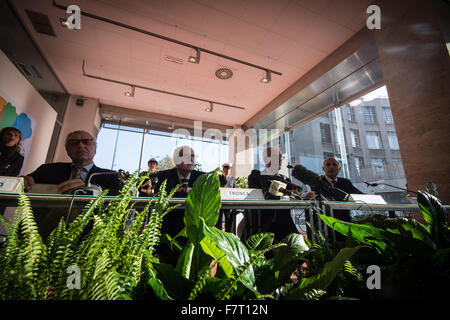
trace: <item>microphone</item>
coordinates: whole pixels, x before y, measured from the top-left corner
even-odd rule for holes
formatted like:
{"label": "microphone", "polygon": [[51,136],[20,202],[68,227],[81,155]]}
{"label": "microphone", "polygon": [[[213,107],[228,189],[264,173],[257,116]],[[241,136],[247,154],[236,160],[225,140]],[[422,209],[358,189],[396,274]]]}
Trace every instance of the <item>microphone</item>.
{"label": "microphone", "polygon": [[375,187],[379,185],[383,185],[387,186],[401,190],[409,192],[416,194],[418,194],[419,193],[408,189],[402,188],[388,184],[384,183],[371,183],[363,181],[368,186]]}
{"label": "microphone", "polygon": [[102,187],[96,184],[91,184],[91,180],[93,176],[118,174],[116,173],[118,172],[111,171],[107,171],[109,172],[98,172],[91,174],[89,178],[86,186],[79,188],[74,191],[74,194],[89,195],[96,196],[100,195],[103,192]]}
{"label": "microphone", "polygon": [[269,188],[269,193],[275,196],[281,196],[286,195],[292,198],[302,200],[300,199],[302,198],[297,195],[286,189],[287,185],[288,184],[275,180],[271,180],[271,184]]}
{"label": "microphone", "polygon": [[319,186],[323,183],[322,180],[319,175],[312,171],[301,165],[295,165],[294,169],[292,172],[292,176],[304,183],[310,185],[311,187],[315,186]]}
{"label": "microphone", "polygon": [[336,187],[331,186],[324,182],[320,176],[314,172],[301,165],[295,165],[294,169],[292,172],[292,176],[301,181],[305,184],[307,184],[314,188],[318,189],[320,194],[325,193],[329,194],[334,199],[338,201],[347,201],[350,195],[344,191]]}

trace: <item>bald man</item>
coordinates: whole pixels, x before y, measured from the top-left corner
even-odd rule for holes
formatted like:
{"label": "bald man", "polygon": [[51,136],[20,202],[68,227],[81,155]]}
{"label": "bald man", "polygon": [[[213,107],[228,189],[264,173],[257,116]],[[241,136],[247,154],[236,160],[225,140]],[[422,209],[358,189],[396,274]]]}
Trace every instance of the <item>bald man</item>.
{"label": "bald man", "polygon": [[[326,184],[340,189],[345,192],[349,194],[364,194],[355,187],[349,179],[338,177],[338,175],[341,169],[340,163],[333,157],[329,157],[324,160],[322,169],[326,175],[321,176],[322,181]],[[351,221],[350,214],[349,210],[334,210],[334,217],[342,220],[350,222]],[[330,200],[342,200],[333,198],[333,195],[328,192],[322,188],[320,190],[313,188],[316,192],[322,194],[326,198]]]}
{"label": "bald man", "polygon": [[[261,189],[266,199],[280,199],[280,198],[269,193],[271,182],[273,180],[279,181],[287,184],[286,190],[287,189],[298,194],[306,199],[310,199],[315,196],[315,192],[302,192],[299,186],[295,186],[288,177],[278,173],[281,168],[282,160],[282,155],[279,149],[275,147],[270,147],[265,150],[265,157],[264,157],[266,168],[261,172],[258,170],[252,170],[251,174],[248,177],[249,188],[256,188]],[[265,210],[261,215],[261,232],[271,232],[275,234],[275,240],[282,240],[286,235],[293,233],[299,233],[292,219],[290,210],[284,209],[279,210]]]}

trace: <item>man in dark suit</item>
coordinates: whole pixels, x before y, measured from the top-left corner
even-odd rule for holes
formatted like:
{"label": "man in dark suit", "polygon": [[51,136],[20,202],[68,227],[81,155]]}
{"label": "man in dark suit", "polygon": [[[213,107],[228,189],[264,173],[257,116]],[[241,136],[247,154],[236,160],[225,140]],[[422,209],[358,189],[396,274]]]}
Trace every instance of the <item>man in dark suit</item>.
{"label": "man in dark suit", "polygon": [[[35,171],[24,177],[25,191],[29,191],[32,186],[36,184],[56,184],[58,192],[65,194],[70,194],[83,187],[88,183],[90,177],[93,176],[89,183],[98,185],[104,190],[108,189],[108,194],[113,196],[118,194],[122,186],[117,172],[100,168],[94,165],[93,161],[96,151],[96,140],[90,133],[83,131],[75,131],[67,135],[65,143],[67,153],[73,163],[54,163],[44,164],[37,168]],[[67,214],[67,208],[38,208],[33,210],[40,234],[45,239],[56,226],[61,218]],[[74,209],[71,211],[69,220],[73,220],[82,210]],[[93,175],[96,173],[107,173],[109,174]]]}
{"label": "man in dark suit", "polygon": [[[349,194],[364,194],[355,187],[349,179],[338,177],[341,167],[339,161],[332,157],[329,157],[324,160],[322,169],[326,175],[321,176],[321,180],[325,185],[334,187],[339,189]],[[329,200],[344,201],[340,197],[334,194],[319,186],[311,188],[319,194]],[[333,217],[347,222],[351,222],[351,216],[349,210],[333,210]],[[336,240],[340,241],[345,240],[344,236],[337,232],[335,232],[336,236]]]}
{"label": "man in dark suit", "polygon": [[[96,153],[96,140],[92,135],[87,132],[79,130],[68,134],[66,138],[65,145],[68,156],[72,159],[72,163],[61,163],[63,162],[44,164],[38,167],[35,171],[24,177],[25,187],[26,192],[35,184],[56,184],[59,192],[63,194],[69,194],[80,188],[84,187],[88,182],[90,177],[93,176],[89,183],[99,185],[103,190],[108,189],[108,195],[113,196],[118,194],[122,186],[117,172],[95,166],[93,159]],[[97,175],[91,176],[95,173],[109,173]]]}
{"label": "man in dark suit", "polygon": [[185,198],[192,187],[195,181],[200,175],[205,174],[202,171],[194,170],[195,162],[195,155],[194,150],[187,146],[182,146],[175,149],[173,156],[173,160],[176,166],[175,168],[165,170],[158,172],[158,181],[155,187],[155,193],[159,192],[162,182],[166,180],[166,191],[169,192],[178,185],[181,185],[175,193],[173,198]]}
{"label": "man in dark suit", "polygon": [[[326,175],[321,176],[322,181],[325,185],[334,187],[339,189],[349,194],[362,194],[362,192],[355,187],[349,179],[338,177],[341,168],[340,164],[334,157],[329,157],[324,160],[322,169]],[[335,218],[350,222],[351,221],[350,214],[349,210],[334,210],[333,212]],[[314,187],[313,190],[320,194],[329,200],[343,201],[339,198],[323,188],[317,189],[319,187]]]}
{"label": "man in dark suit", "polygon": [[[262,172],[258,170],[252,170],[251,174],[248,177],[249,188],[256,188],[261,189],[264,195],[265,199],[272,199],[270,200],[280,199],[280,197],[270,194],[269,191],[272,180],[280,181],[287,184],[286,190],[287,189],[303,198],[308,199],[313,198],[316,194],[313,192],[307,192],[304,190],[300,190],[300,187],[293,184],[289,178],[277,172],[281,169],[282,155],[278,148],[270,147],[265,150],[267,157],[265,157],[266,167]],[[261,213],[261,232],[271,232],[275,234],[275,239],[280,240],[290,233],[299,233],[292,219],[290,210],[285,209],[271,211],[265,210]],[[254,229],[252,233],[257,233]]]}
{"label": "man in dark suit", "polygon": [[[158,172],[158,181],[155,186],[155,195],[159,192],[162,183],[166,180],[166,189],[167,193],[174,189],[177,185],[181,185],[174,194],[173,198],[185,198],[192,187],[195,181],[200,175],[205,174],[202,171],[194,170],[195,164],[195,155],[194,150],[187,146],[180,146],[174,150],[173,156],[173,160],[176,166],[175,168],[161,171]],[[175,209],[167,214],[164,218],[161,230],[162,233],[166,233],[173,237],[177,235],[184,227],[184,223],[183,219],[184,211],[183,209]],[[157,250],[157,252],[163,261],[175,265],[179,254],[170,250],[167,244],[161,242]],[[176,240],[183,244],[184,244],[184,239],[179,239]]]}

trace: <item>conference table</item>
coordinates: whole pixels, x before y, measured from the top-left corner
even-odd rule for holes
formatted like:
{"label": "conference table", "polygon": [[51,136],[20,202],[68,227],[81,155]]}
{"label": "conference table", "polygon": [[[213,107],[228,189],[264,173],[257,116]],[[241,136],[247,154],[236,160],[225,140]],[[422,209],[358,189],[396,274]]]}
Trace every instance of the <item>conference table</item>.
{"label": "conference table", "polygon": [[[321,212],[333,217],[333,210],[356,210],[356,212],[381,212],[385,214],[394,212],[398,215],[403,216],[411,216],[412,212],[419,212],[418,204],[377,204],[353,202],[302,200],[222,200],[221,209],[236,209],[243,214],[243,218],[250,227],[246,229],[249,234],[244,235],[245,238],[260,231],[259,217],[267,210],[286,209],[295,210],[301,214],[309,217],[309,222],[313,224],[312,215],[313,210]],[[82,195],[41,194],[35,193],[28,193],[26,195],[30,201],[32,208],[72,208],[83,208],[91,201],[96,198],[94,196]],[[0,194],[0,208],[11,207],[18,207],[18,193],[12,193],[4,192]],[[135,209],[139,210],[145,207],[149,201],[155,201],[157,198],[143,197],[132,197],[129,204],[133,204]],[[335,235],[334,231],[329,229],[319,218],[317,228],[326,236],[332,231],[332,239],[335,240]],[[180,209],[184,208],[185,202],[185,198],[172,198],[169,202],[171,206],[178,204]],[[250,210],[257,210],[257,221],[253,221],[250,215],[245,215]],[[109,196],[104,196],[104,201],[106,204],[117,199],[117,197]],[[443,206],[448,210],[450,205]]]}

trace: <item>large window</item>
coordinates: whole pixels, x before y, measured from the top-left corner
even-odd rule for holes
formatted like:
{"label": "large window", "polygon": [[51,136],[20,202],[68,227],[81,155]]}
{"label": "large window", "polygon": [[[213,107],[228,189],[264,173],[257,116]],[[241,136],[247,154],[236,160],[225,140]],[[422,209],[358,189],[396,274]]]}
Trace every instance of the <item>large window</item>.
{"label": "large window", "polygon": [[353,148],[359,148],[360,146],[359,134],[358,130],[352,129],[350,129],[350,133],[352,145]]}
{"label": "large window", "polygon": [[370,124],[374,124],[377,122],[376,119],[376,114],[375,107],[373,106],[366,106],[364,107],[363,108],[363,118],[364,122]]}
{"label": "large window", "polygon": [[332,142],[331,138],[331,134],[330,125],[325,123],[320,123],[321,134],[321,138],[323,143],[330,143]]}
{"label": "large window", "polygon": [[[296,163],[301,164],[318,174],[323,174],[322,166],[324,158],[333,156],[341,162],[341,169],[339,176],[350,179],[357,188],[363,192],[374,192],[366,187],[363,181],[376,182],[382,181],[405,189],[406,182],[401,158],[398,152],[391,152],[399,149],[396,134],[391,125],[386,128],[386,124],[393,124],[392,116],[386,89],[383,87],[371,92],[366,96],[360,98],[359,104],[352,107],[345,105],[291,130],[289,134],[290,139],[288,159],[294,156]],[[393,197],[392,189],[388,192],[380,189],[379,194],[386,192],[386,197],[391,203],[394,198],[400,203],[404,202],[405,195],[400,191]],[[345,139],[332,139],[334,137],[342,137]],[[377,120],[377,113],[382,118]],[[387,139],[382,141],[382,137]]]}
{"label": "large window", "polygon": [[353,107],[347,106],[347,108],[348,120],[351,121],[355,122],[356,120],[355,109]]}
{"label": "large window", "polygon": [[393,118],[391,110],[389,107],[383,107],[383,112],[384,122],[387,124],[393,124]]}
{"label": "large window", "polygon": [[101,129],[97,138],[97,153],[93,161],[100,167],[116,170],[122,169],[131,173],[139,169],[141,172],[148,169],[147,163],[150,158],[155,158],[160,163],[160,169],[168,169],[173,167],[172,155],[175,148],[183,145],[187,145],[194,149],[196,156],[196,168],[208,172],[220,167],[223,163],[228,161],[228,142],[200,137],[194,137],[151,130],[147,130],[117,125],[103,124]]}
{"label": "large window", "polygon": [[396,132],[388,132],[387,135],[388,135],[389,145],[391,150],[399,150],[399,147],[397,137],[395,133]]}
{"label": "large window", "polygon": [[382,145],[381,143],[380,132],[371,131],[367,131],[366,134],[367,144],[369,149],[381,149]]}

